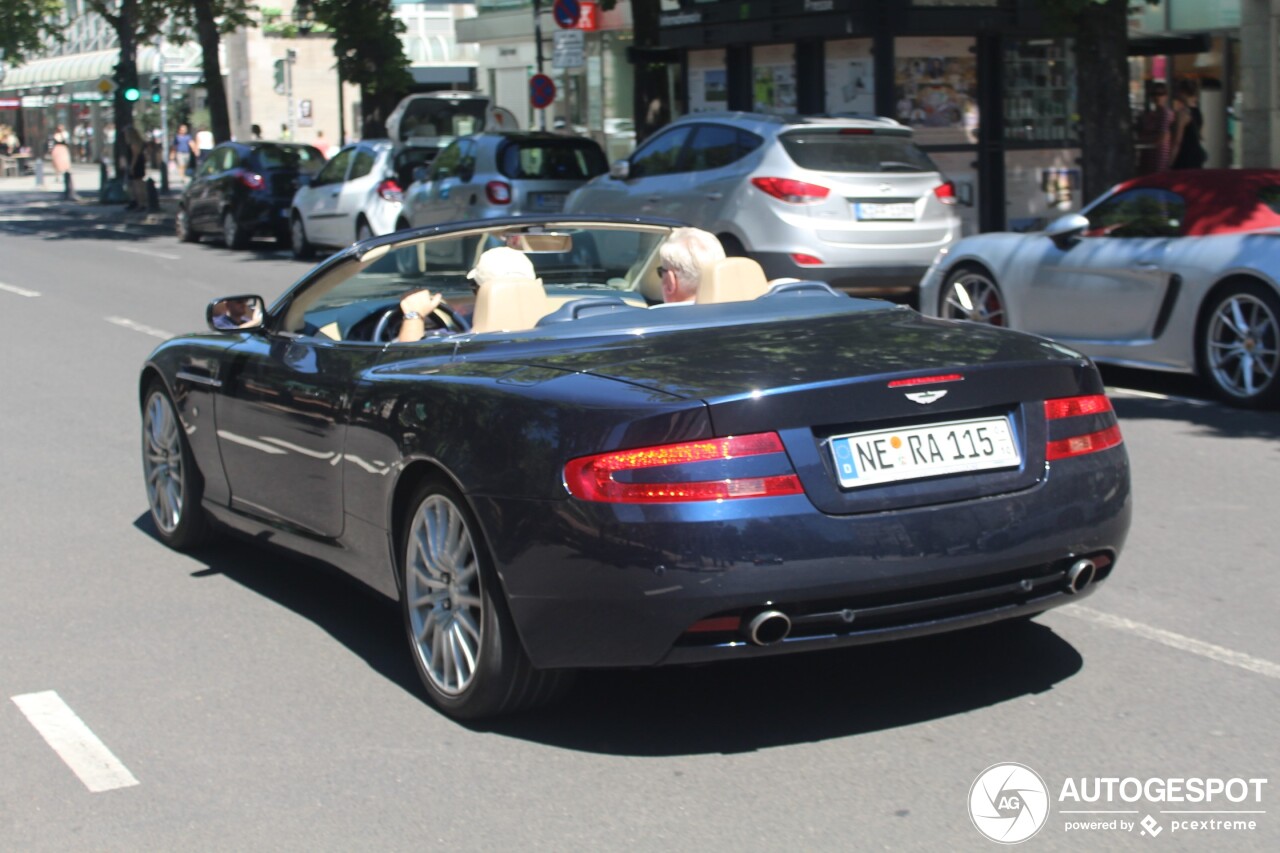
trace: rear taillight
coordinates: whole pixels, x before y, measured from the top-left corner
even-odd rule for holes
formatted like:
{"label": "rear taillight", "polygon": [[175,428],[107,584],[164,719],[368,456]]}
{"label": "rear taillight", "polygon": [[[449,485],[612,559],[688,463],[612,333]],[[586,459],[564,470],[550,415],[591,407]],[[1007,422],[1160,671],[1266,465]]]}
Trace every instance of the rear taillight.
{"label": "rear taillight", "polygon": [[1104,394],[1053,399],[1045,402],[1045,415],[1050,424],[1050,436],[1046,445],[1046,460],[1051,461],[1102,451],[1121,444],[1123,440],[1111,402]]}
{"label": "rear taillight", "polygon": [[509,184],[501,181],[490,181],[485,185],[486,197],[491,204],[509,204],[512,199],[511,188]]}
{"label": "rear taillight", "polygon": [[389,179],[385,179],[378,187],[377,192],[380,197],[387,201],[394,202],[398,202],[402,201],[403,195],[402,189],[395,180]]}
{"label": "rear taillight", "polygon": [[261,175],[256,173],[245,171],[240,171],[237,176],[242,185],[251,190],[258,190],[263,189],[266,185],[265,178]]}
{"label": "rear taillight", "polygon": [[799,204],[819,202],[829,195],[830,189],[826,187],[792,179],[771,177],[757,177],[751,179],[751,184],[771,196],[786,202]]}
{"label": "rear taillight", "polygon": [[823,264],[822,259],[812,255],[804,253],[791,253],[790,257],[798,266],[818,266]]}
{"label": "rear taillight", "polygon": [[[802,494],[803,489],[776,433],[759,433],[610,452],[571,460],[564,468],[565,483],[571,495],[585,501],[621,503],[657,503],[709,501]],[[776,470],[788,472],[740,476],[730,470],[727,475],[716,479],[699,479],[698,468],[688,468],[698,463],[727,463],[740,458],[772,455],[778,456]],[[635,472],[646,471],[655,476],[631,479]]]}
{"label": "rear taillight", "polygon": [[944,204],[953,205],[957,203],[957,197],[954,183],[950,181],[946,181],[932,190],[937,199]]}

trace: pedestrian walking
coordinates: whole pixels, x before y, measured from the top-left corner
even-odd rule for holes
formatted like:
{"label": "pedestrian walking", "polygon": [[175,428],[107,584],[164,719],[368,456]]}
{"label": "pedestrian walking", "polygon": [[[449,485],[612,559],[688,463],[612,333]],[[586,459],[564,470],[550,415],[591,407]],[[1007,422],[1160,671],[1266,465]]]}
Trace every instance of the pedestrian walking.
{"label": "pedestrian walking", "polygon": [[1154,81],[1149,88],[1151,105],[1143,115],[1140,122],[1140,174],[1146,174],[1167,171],[1171,164],[1173,149],[1173,136],[1176,117],[1168,102],[1169,98],[1168,85],[1162,81]]}
{"label": "pedestrian walking", "polygon": [[60,124],[56,128],[52,138],[51,160],[59,185],[64,181],[64,177],[70,170],[71,166],[70,139],[64,126]]}
{"label": "pedestrian walking", "polygon": [[1194,79],[1184,78],[1178,82],[1174,110],[1176,119],[1171,169],[1197,169],[1203,167],[1208,156],[1202,142],[1203,116],[1199,107],[1199,85]]}
{"label": "pedestrian walking", "polygon": [[125,130],[125,138],[128,148],[128,167],[127,171],[130,201],[125,210],[147,209],[148,204],[146,185],[145,181],[147,162],[146,141],[134,126],[130,125]]}
{"label": "pedestrian walking", "polygon": [[193,162],[192,157],[192,137],[186,124],[180,124],[174,138],[170,156],[176,170],[184,183],[192,173]]}

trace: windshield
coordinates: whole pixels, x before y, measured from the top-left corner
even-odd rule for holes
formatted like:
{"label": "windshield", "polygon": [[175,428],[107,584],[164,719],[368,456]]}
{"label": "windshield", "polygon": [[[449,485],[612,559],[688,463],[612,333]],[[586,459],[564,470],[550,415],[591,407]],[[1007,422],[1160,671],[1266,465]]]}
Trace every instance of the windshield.
{"label": "windshield", "polygon": [[807,131],[785,133],[780,137],[784,150],[798,166],[816,171],[862,173],[915,172],[937,172],[937,168],[930,158],[905,135],[890,135],[855,129]]}
{"label": "windshield", "polygon": [[485,123],[485,112],[490,101],[483,97],[457,98],[451,99],[426,96],[410,100],[405,106],[404,112],[399,121],[399,138],[403,143],[416,139],[431,139],[441,146],[456,137],[473,134],[482,130]]}
{"label": "windshield", "polygon": [[604,173],[609,169],[606,158],[598,144],[590,140],[580,139],[538,139],[534,140],[510,140],[504,143],[498,154],[499,171],[507,177],[514,179],[556,180],[576,179],[585,180]]}

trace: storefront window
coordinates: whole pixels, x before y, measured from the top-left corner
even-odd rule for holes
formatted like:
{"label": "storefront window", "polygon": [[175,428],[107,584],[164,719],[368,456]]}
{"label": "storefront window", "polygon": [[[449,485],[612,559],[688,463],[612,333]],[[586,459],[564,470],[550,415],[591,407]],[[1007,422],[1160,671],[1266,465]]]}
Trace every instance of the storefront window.
{"label": "storefront window", "polygon": [[870,39],[851,39],[825,42],[825,71],[826,111],[833,114],[846,113],[860,113],[873,114],[875,110],[875,82]]}
{"label": "storefront window", "polygon": [[1013,141],[1066,145],[1078,143],[1074,52],[1070,39],[1012,41],[1006,50],[1004,67],[1005,79],[1004,107],[1005,139]]}
{"label": "storefront window", "polygon": [[926,38],[908,37],[895,39],[895,77],[896,119],[914,128],[917,142],[924,145],[977,143],[979,115],[976,99],[977,64],[974,51],[975,40],[971,38]]}
{"label": "storefront window", "polygon": [[793,45],[754,46],[752,54],[753,78],[753,108],[758,112],[772,114],[794,114],[796,110],[796,98],[794,49]]}
{"label": "storefront window", "polygon": [[705,50],[701,51],[690,51],[688,55],[688,98],[689,112],[693,113],[725,109],[727,105],[728,87],[726,64],[726,52],[722,50]]}

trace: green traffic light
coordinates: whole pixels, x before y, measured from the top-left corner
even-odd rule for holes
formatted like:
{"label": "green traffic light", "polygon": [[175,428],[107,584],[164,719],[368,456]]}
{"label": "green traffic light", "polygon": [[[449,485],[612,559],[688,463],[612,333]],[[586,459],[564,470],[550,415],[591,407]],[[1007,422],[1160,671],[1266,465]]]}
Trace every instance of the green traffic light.
{"label": "green traffic light", "polygon": [[123,96],[126,101],[134,102],[140,99],[140,90],[136,87],[128,87],[123,91]]}

